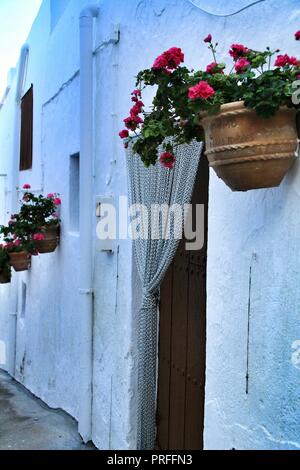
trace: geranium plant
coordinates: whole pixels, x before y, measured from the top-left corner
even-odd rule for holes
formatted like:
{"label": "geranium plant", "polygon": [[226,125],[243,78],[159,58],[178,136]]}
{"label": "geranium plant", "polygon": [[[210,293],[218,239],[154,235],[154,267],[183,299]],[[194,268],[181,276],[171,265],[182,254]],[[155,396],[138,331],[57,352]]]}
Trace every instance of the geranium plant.
{"label": "geranium plant", "polygon": [[60,222],[57,211],[61,203],[58,193],[51,193],[46,196],[41,195],[35,196],[30,190],[30,185],[26,184],[22,187],[25,191],[22,199],[19,214],[12,214],[7,226],[1,226],[0,231],[6,244],[7,249],[12,252],[17,252],[26,251],[32,254],[37,254],[34,241],[39,241],[44,239],[44,233],[47,227],[58,226]]}
{"label": "geranium plant", "polygon": [[57,193],[49,193],[46,197],[42,195],[35,196],[30,190],[30,185],[24,185],[23,189],[26,190],[23,196],[22,204],[18,215],[19,219],[30,225],[32,233],[35,233],[46,228],[47,227],[55,225],[59,225],[60,221],[58,214],[58,208],[61,204],[61,199]]}
{"label": "geranium plant", "polygon": [[[203,140],[200,124],[201,113],[213,114],[218,112],[223,104],[243,100],[246,107],[254,109],[258,116],[268,118],[275,114],[281,105],[299,107],[290,100],[294,90],[292,85],[295,80],[300,78],[300,63],[297,58],[284,54],[279,54],[280,51],[267,48],[263,51],[257,51],[240,44],[232,44],[229,53],[233,62],[231,70],[227,73],[225,64],[217,61],[217,49],[218,43],[214,43],[210,34],[203,40],[212,52],[213,60],[204,70],[193,71],[182,65],[184,61],[184,55],[180,48],[173,47],[156,58],[151,68],[138,72],[136,86],[131,97],[133,104],[128,117],[124,119],[125,128],[119,134],[127,147],[132,137],[139,136],[133,143],[133,148],[140,156],[146,166],[156,163],[157,159],[168,168],[172,168],[175,160],[174,146],[184,143],[189,143],[192,139]],[[143,89],[148,86],[157,86],[150,113],[146,112],[142,98]],[[163,143],[163,152],[159,156],[156,149]],[[300,40],[300,30],[295,33],[295,40]],[[172,136],[172,143],[165,138]]]}
{"label": "geranium plant", "polygon": [[10,220],[8,226],[0,226],[0,233],[4,242],[3,248],[9,253],[17,253],[25,251],[31,254],[36,254],[36,252],[32,237],[30,226],[26,223],[20,220],[17,215]]}

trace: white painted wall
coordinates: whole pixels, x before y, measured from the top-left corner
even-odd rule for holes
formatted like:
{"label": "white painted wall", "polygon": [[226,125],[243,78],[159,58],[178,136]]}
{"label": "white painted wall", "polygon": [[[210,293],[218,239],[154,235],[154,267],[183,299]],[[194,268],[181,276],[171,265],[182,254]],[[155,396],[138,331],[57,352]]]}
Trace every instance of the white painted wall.
{"label": "white painted wall", "polygon": [[[1,210],[0,217],[0,224],[6,223],[10,214],[10,205],[9,207],[10,194],[9,190],[10,186],[10,164],[9,160],[13,150],[13,134],[14,112],[14,87],[12,83],[12,87],[5,100],[5,107],[0,110],[0,140],[1,144],[0,161],[0,175],[6,175],[8,177],[0,176],[0,206]],[[4,285],[0,285],[0,367],[7,371],[8,351],[8,322],[9,298],[11,286],[6,284]]]}
{"label": "white painted wall", "polygon": [[[300,339],[298,277],[300,220],[298,216],[299,172],[297,163],[280,188],[234,194],[211,172],[209,219],[207,353],[205,448],[212,449],[293,448],[300,446],[299,415],[300,371],[291,360],[293,340]],[[51,406],[64,408],[77,419],[78,413],[79,348],[78,273],[79,238],[69,227],[69,156],[79,150],[79,36],[78,19],[80,10],[88,1],[70,0],[51,33],[50,0],[45,0],[28,40],[30,48],[26,87],[34,83],[34,166],[32,171],[20,173],[20,183],[29,182],[33,188],[60,192],[62,196],[62,238],[60,247],[55,253],[34,258],[31,272],[17,275],[20,292],[24,281],[27,285],[27,306],[24,318],[18,315],[17,342],[17,379]],[[199,10],[187,0],[101,0],[100,16],[96,23],[95,45],[99,45],[110,37],[112,23],[120,23],[121,39],[118,45],[103,45],[95,56],[95,194],[117,196],[127,192],[127,184],[124,151],[117,135],[130,106],[130,95],[137,71],[150,65],[160,52],[172,46],[183,47],[188,67],[202,67],[212,60],[201,39],[209,32],[219,41],[222,61],[232,42],[243,42],[250,47],[259,48],[265,44],[299,56],[299,43],[293,41],[293,33],[298,29],[299,5],[298,0],[268,0],[229,18],[216,17]],[[135,339],[138,290],[135,282],[130,241],[119,240],[113,255],[95,253],[95,290],[93,440],[99,448],[133,449],[136,441],[136,354]],[[1,168],[9,171],[11,121],[13,89],[0,113]],[[245,392],[249,266],[254,252],[257,258],[253,260],[249,351],[249,394]],[[9,288],[0,285],[0,341],[7,341],[7,300]],[[199,2],[211,11],[216,3],[218,13],[244,6],[245,2]]]}

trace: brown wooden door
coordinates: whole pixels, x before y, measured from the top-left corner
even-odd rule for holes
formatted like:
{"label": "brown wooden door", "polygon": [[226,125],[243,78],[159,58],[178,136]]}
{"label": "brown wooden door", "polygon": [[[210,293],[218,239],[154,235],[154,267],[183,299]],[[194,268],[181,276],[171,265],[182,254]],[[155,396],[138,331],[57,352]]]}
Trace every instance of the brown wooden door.
{"label": "brown wooden door", "polygon": [[181,243],[161,287],[160,318],[159,347],[158,403],[157,410],[157,445],[159,449],[174,450],[194,450],[203,448],[204,395],[205,379],[206,308],[206,276],[208,188],[209,172],[207,160],[202,156],[193,195],[193,204],[205,204],[205,242],[203,248],[198,251],[186,251],[184,239]]}

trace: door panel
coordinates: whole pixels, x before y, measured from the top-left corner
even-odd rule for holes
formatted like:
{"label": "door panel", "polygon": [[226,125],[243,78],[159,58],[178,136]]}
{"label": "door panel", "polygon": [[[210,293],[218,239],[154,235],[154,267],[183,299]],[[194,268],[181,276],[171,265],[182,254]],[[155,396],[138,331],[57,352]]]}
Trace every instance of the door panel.
{"label": "door panel", "polygon": [[159,352],[158,395],[157,418],[157,445],[159,449],[173,450],[202,449],[203,444],[205,366],[206,312],[206,269],[207,235],[208,186],[209,172],[207,160],[203,155],[200,164],[193,196],[193,204],[205,204],[205,216],[204,221],[205,241],[203,248],[198,251],[185,251],[185,240],[181,241],[178,250],[161,286]]}
{"label": "door panel", "polygon": [[181,405],[185,402],[185,392],[186,385],[184,376],[186,369],[186,355],[181,352],[187,351],[187,338],[188,316],[181,313],[186,312],[189,293],[189,285],[187,273],[187,264],[184,251],[180,249],[179,257],[176,257],[173,268],[173,284],[172,299],[173,301],[172,310],[170,364],[170,387],[169,398],[170,402],[169,419],[169,440],[172,444],[172,449],[182,449],[184,445],[184,433],[179,433],[177,428],[184,429],[185,423],[185,407]]}
{"label": "door panel", "polygon": [[160,418],[159,421],[159,431],[162,442],[168,442],[169,422],[169,412],[164,408],[169,406],[170,382],[170,359],[171,337],[171,329],[169,326],[171,323],[172,303],[168,300],[172,298],[173,280],[173,270],[169,269],[165,277],[162,289],[163,295],[161,295],[160,310],[164,312],[165,321],[160,323],[160,337],[164,339],[160,341],[159,364],[159,372],[163,379],[163,387],[160,388],[159,395],[160,397],[157,406],[157,413]]}

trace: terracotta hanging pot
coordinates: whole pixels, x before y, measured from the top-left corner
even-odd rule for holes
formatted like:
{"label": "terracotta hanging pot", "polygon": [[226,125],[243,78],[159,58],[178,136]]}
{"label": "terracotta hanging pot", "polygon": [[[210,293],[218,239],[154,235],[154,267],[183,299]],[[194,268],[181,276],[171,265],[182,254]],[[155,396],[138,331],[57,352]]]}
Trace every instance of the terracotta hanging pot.
{"label": "terracotta hanging pot", "polygon": [[20,251],[22,252],[13,252],[9,254],[10,262],[11,266],[13,267],[15,271],[19,272],[28,270],[31,264],[31,255],[24,251]]}
{"label": "terracotta hanging pot", "polygon": [[57,224],[56,226],[42,227],[41,233],[43,233],[45,237],[44,240],[35,240],[34,242],[35,246],[39,253],[41,253],[41,254],[54,252],[58,245],[59,241],[59,234],[60,228]]}
{"label": "terracotta hanging pot", "polygon": [[6,284],[11,282],[11,272],[10,270],[6,270],[4,271],[0,271],[0,284]]}
{"label": "terracotta hanging pot", "polygon": [[295,160],[297,147],[296,110],[282,106],[273,117],[267,118],[258,117],[255,110],[245,108],[243,100],[222,105],[219,114],[211,116],[205,115],[200,120],[205,133],[206,153],[210,165],[221,179],[234,191],[246,191],[252,189],[275,187],[279,185]]}

